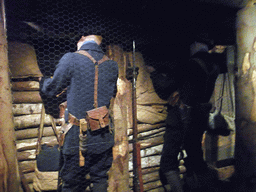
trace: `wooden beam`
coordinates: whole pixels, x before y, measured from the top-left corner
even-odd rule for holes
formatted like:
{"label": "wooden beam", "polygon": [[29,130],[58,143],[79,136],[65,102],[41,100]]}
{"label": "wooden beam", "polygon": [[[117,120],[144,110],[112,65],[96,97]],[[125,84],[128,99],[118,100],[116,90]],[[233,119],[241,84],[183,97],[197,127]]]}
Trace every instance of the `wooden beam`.
{"label": "wooden beam", "polygon": [[15,91],[38,91],[39,89],[39,82],[35,81],[26,81],[22,82],[12,82],[12,90]]}
{"label": "wooden beam", "polygon": [[6,192],[9,191],[17,191],[21,188],[21,184],[19,175],[17,157],[15,143],[14,125],[12,113],[12,100],[10,80],[9,71],[8,58],[7,45],[6,26],[5,11],[4,0],[0,0],[0,56],[1,60],[0,65],[0,121],[0,144],[2,148],[2,151],[0,159],[0,170],[7,170],[7,174],[1,175],[4,180],[5,181],[0,183],[0,191]]}
{"label": "wooden beam", "polygon": [[114,60],[118,63],[119,71],[119,78],[117,84],[117,95],[113,103],[112,111],[113,111],[115,134],[115,145],[113,148],[113,161],[112,166],[109,172],[109,184],[108,191],[111,192],[125,191],[129,191],[129,181],[128,160],[128,156],[129,152],[128,147],[129,147],[128,142],[127,129],[131,123],[131,87],[131,83],[124,78],[125,74],[125,67],[123,57],[123,51],[120,47],[116,46],[110,46],[108,50],[108,56]]}
{"label": "wooden beam", "polygon": [[13,103],[42,103],[42,100],[40,96],[39,91],[21,91],[19,92],[13,92]]}

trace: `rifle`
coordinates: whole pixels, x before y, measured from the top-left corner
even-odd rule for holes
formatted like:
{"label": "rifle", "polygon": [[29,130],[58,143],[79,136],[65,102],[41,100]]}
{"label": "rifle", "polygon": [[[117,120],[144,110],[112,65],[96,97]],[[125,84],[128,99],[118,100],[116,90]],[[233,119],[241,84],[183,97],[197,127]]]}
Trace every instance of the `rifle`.
{"label": "rifle", "polygon": [[138,132],[137,123],[137,115],[136,96],[136,80],[138,67],[136,70],[135,61],[135,41],[133,41],[133,70],[132,89],[132,102],[133,130],[133,176],[134,174],[133,183],[133,191],[136,192],[143,192],[143,186],[142,175],[141,164],[140,147],[140,143],[138,143],[138,139],[137,136]]}

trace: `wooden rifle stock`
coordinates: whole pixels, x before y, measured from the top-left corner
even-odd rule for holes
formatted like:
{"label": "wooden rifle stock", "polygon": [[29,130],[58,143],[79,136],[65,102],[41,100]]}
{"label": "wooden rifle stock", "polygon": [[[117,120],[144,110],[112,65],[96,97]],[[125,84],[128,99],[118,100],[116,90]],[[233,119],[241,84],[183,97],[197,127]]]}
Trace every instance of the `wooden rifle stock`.
{"label": "wooden rifle stock", "polygon": [[143,186],[142,175],[141,164],[140,147],[140,143],[138,143],[138,139],[137,136],[138,132],[137,123],[137,117],[136,90],[136,79],[137,73],[136,75],[135,56],[135,41],[133,41],[133,72],[132,91],[132,102],[133,128],[133,176],[134,174],[133,181],[133,191],[136,192],[143,192]]}

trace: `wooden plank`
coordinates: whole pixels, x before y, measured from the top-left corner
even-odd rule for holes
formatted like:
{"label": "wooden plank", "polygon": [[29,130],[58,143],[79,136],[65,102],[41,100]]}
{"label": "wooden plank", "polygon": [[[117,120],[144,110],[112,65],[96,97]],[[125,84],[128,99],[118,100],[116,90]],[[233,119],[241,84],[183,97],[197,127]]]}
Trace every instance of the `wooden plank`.
{"label": "wooden plank", "polygon": [[28,150],[20,152],[17,153],[17,155],[18,161],[29,160],[35,160],[36,158],[36,153],[35,155],[36,151],[35,149],[31,150]]}
{"label": "wooden plank", "polygon": [[165,192],[165,189],[161,186],[159,187],[158,187],[154,189],[150,189],[146,192]]}
{"label": "wooden plank", "polygon": [[[148,138],[151,138],[163,135],[165,131],[165,128],[160,128],[158,129],[153,129],[149,131],[145,132],[143,132],[139,133],[137,137],[140,139],[138,140],[144,140]],[[132,135],[130,135],[129,138],[130,141],[132,139]]]}
{"label": "wooden plank", "polygon": [[[150,156],[141,158],[141,165],[143,169],[146,168],[159,166],[160,162],[161,155],[153,155],[155,156]],[[132,171],[133,169],[133,164],[130,160],[129,162],[129,171]]]}
{"label": "wooden plank", "polygon": [[30,183],[28,184],[31,191],[34,191],[33,184],[34,183]]}
{"label": "wooden plank", "polygon": [[39,91],[23,91],[19,92],[13,92],[13,103],[38,103],[42,103],[42,100],[40,96]]}
{"label": "wooden plank", "polygon": [[[143,184],[150,183],[148,182],[158,181],[159,179],[159,175],[158,171],[154,171],[156,172],[152,172],[145,174],[144,173],[142,177],[143,181]],[[133,177],[130,177],[129,180],[129,185],[132,186],[133,182]]]}
{"label": "wooden plank", "polygon": [[147,148],[141,150],[141,157],[143,157],[155,155],[160,155],[162,152],[163,144],[161,144]]}
{"label": "wooden plank", "polygon": [[[150,124],[138,124],[138,132],[141,133],[146,132],[152,130],[158,129],[166,126],[165,123],[160,123],[156,124],[152,124],[154,125]],[[133,131],[131,128],[129,129],[128,130],[128,135],[132,135]]]}
{"label": "wooden plank", "polygon": [[30,188],[28,184],[28,177],[25,177],[25,176],[21,170],[20,169],[20,173],[21,183],[23,191],[28,192],[32,192],[32,190]]}
{"label": "wooden plank", "polygon": [[33,180],[35,173],[33,172],[29,173],[25,173],[24,176],[28,184],[31,183],[33,183]]}
{"label": "wooden plank", "polygon": [[[18,116],[14,117],[15,128],[18,130],[19,129],[33,127],[38,127],[40,123],[40,121],[41,115],[39,114],[30,114],[32,115],[28,115]],[[47,115],[45,117],[45,125],[51,125],[51,122],[50,117],[51,116]]]}
{"label": "wooden plank", "polygon": [[25,81],[21,82],[12,82],[12,90],[15,91],[38,91],[39,89],[39,82],[35,81]]}
{"label": "wooden plank", "polygon": [[13,115],[16,116],[23,115],[36,114],[40,114],[41,112],[42,107],[42,103],[36,104],[28,104],[22,103],[20,104],[13,104],[12,109]]}
{"label": "wooden plank", "polygon": [[[19,152],[27,150],[36,149],[37,140],[39,139],[35,138],[32,138],[34,139],[30,139],[18,140],[16,141],[17,151]],[[51,136],[49,137],[43,137],[42,139],[42,143],[57,143],[57,140],[55,136]]]}
{"label": "wooden plank", "polygon": [[[16,130],[23,129],[23,128],[38,127],[40,123],[41,115],[42,114],[29,114],[31,115],[26,115],[18,116],[14,117],[14,121]],[[50,115],[47,115],[46,113],[45,120],[45,124],[43,125],[47,126],[51,125],[51,122]],[[59,125],[61,124],[61,119],[55,119],[56,124]]]}
{"label": "wooden plank", "polygon": [[[148,139],[147,139],[140,141],[141,146],[141,150],[144,149],[148,148],[162,144],[163,144],[164,140],[163,141],[163,136],[164,133],[161,134],[163,135],[160,135],[153,137],[153,136]],[[133,145],[129,144],[129,152],[132,152],[133,148],[132,150],[132,146]]]}
{"label": "wooden plank", "polygon": [[36,160],[33,160],[29,161],[22,161],[18,163],[19,165],[19,167],[22,172],[23,173],[27,173],[34,172],[35,170],[35,168]]}
{"label": "wooden plank", "polygon": [[151,182],[144,184],[144,191],[147,191],[160,188],[162,191],[162,185],[160,181],[160,180],[152,182]]}
{"label": "wooden plank", "polygon": [[[16,138],[17,140],[21,140],[33,138],[37,138],[38,136],[38,128],[34,128],[30,129],[25,129],[16,131]],[[44,127],[43,136],[53,136],[55,135],[53,131],[52,127]],[[61,127],[59,126],[57,126],[57,130],[60,130]]]}

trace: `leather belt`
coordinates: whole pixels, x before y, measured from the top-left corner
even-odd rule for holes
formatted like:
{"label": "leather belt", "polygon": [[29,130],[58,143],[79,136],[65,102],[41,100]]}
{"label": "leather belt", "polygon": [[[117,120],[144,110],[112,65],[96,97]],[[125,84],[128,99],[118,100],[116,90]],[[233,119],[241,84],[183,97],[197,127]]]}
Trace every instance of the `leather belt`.
{"label": "leather belt", "polygon": [[68,122],[71,124],[78,126],[80,126],[80,121],[73,115],[69,113],[68,118]]}

